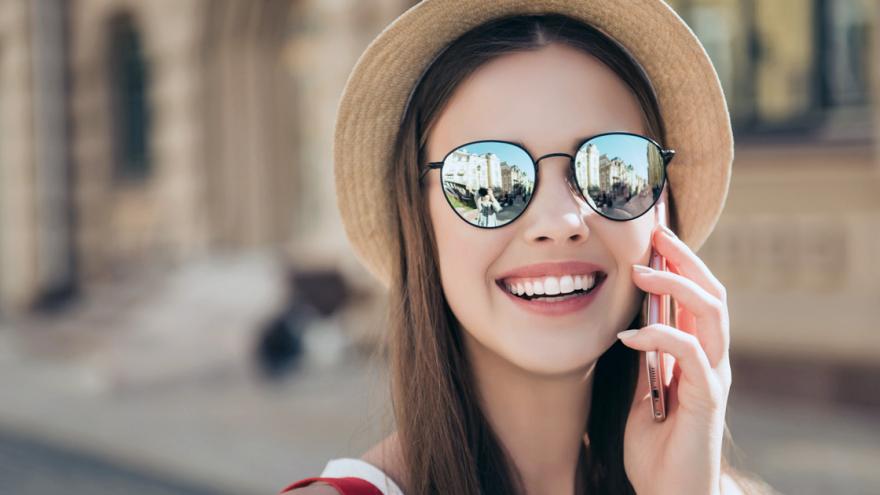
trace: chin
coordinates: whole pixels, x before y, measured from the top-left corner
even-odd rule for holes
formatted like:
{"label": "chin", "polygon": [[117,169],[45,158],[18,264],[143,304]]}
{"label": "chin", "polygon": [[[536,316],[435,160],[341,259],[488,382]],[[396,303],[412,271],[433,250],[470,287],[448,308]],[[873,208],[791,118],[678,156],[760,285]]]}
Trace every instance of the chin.
{"label": "chin", "polygon": [[550,376],[566,375],[576,373],[583,373],[589,370],[602,354],[612,345],[613,341],[601,345],[597,339],[589,338],[579,338],[575,340],[562,338],[552,339],[546,335],[528,338],[524,341],[520,340],[509,340],[496,353],[513,365],[527,372],[539,375]]}
{"label": "chin", "polygon": [[533,355],[527,356],[519,356],[511,363],[519,368],[531,374],[542,376],[549,378],[565,376],[574,374],[581,375],[585,374],[591,368],[597,359],[590,357],[584,357],[580,359],[573,359],[569,360],[551,356]]}

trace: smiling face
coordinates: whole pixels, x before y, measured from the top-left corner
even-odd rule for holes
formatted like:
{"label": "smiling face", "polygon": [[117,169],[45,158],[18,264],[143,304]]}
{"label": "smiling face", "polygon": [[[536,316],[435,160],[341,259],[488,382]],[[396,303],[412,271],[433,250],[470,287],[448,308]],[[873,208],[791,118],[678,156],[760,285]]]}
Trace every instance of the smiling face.
{"label": "smiling face", "polygon": [[[448,303],[462,327],[469,353],[500,358],[522,369],[541,374],[569,373],[589,366],[616,341],[616,333],[627,328],[641,307],[643,293],[632,283],[631,264],[648,264],[651,232],[657,223],[655,208],[636,219],[623,222],[608,220],[597,213],[569,186],[569,158],[558,156],[539,161],[539,184],[527,209],[516,221],[501,228],[481,229],[467,224],[449,207],[440,184],[440,171],[432,170],[425,178],[431,221],[437,244],[442,287]],[[572,154],[585,137],[616,130],[649,136],[637,98],[609,67],[584,52],[555,42],[538,50],[506,54],[485,64],[459,85],[429,132],[426,150],[428,161],[439,161],[452,149],[464,143],[487,138],[522,142],[534,158],[557,151]],[[506,283],[560,285],[584,283],[586,277],[598,270],[600,282],[590,294],[556,302],[526,303],[504,289]],[[659,202],[666,203],[666,189]]]}

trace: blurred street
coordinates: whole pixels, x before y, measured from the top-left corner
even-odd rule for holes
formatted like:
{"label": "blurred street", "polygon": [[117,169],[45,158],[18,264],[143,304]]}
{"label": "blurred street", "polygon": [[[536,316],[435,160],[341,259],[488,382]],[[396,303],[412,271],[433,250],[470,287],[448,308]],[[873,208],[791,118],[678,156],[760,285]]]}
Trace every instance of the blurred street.
{"label": "blurred street", "polygon": [[222,495],[218,491],[175,482],[147,475],[76,450],[66,450],[55,445],[46,444],[34,438],[20,436],[0,431],[0,493],[18,494],[87,493],[95,495],[107,495],[123,493],[150,495]]}
{"label": "blurred street", "polygon": [[[42,488],[24,492],[37,471],[43,479],[65,483],[71,473],[51,470],[52,465],[79,453],[106,461],[75,463],[69,467],[76,477],[100,487],[109,474],[131,486],[129,493],[154,493],[157,488],[146,480],[187,480],[193,487],[209,487],[217,493],[266,493],[279,489],[286,478],[318,468],[319,460],[351,448],[345,426],[369,421],[367,402],[378,395],[367,388],[365,370],[346,349],[349,343],[337,321],[327,318],[311,324],[302,337],[304,355],[296,364],[299,370],[288,379],[269,380],[258,366],[256,348],[268,316],[279,309],[283,293],[272,257],[254,255],[218,258],[119,284],[112,290],[98,291],[84,303],[60,313],[0,324],[0,442],[5,443],[0,460],[1,480],[18,488],[0,493],[48,493]],[[370,438],[354,439],[354,448],[366,448]],[[26,469],[17,469],[27,459],[37,462]],[[127,328],[124,333],[107,333],[106,328]],[[15,451],[22,460],[7,464]],[[204,493],[178,488],[179,493]],[[85,488],[73,493],[93,493]]]}

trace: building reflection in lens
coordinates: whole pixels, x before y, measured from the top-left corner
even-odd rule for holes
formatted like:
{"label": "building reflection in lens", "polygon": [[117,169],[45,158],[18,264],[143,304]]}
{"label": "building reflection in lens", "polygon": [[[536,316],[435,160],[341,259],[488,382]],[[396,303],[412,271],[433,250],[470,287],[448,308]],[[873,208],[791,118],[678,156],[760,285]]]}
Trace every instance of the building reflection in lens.
{"label": "building reflection in lens", "polygon": [[591,205],[603,214],[613,218],[621,219],[632,218],[640,215],[649,209],[659,195],[663,179],[663,161],[658,148],[640,137],[625,135],[611,135],[598,138],[589,142],[579,150],[575,158],[575,177],[580,188]]}
{"label": "building reflection in lens", "polygon": [[448,200],[462,218],[475,225],[489,227],[501,226],[515,219],[525,208],[534,189],[534,168],[528,155],[518,147],[504,143],[477,143],[457,149],[447,157],[443,169],[443,187]]}

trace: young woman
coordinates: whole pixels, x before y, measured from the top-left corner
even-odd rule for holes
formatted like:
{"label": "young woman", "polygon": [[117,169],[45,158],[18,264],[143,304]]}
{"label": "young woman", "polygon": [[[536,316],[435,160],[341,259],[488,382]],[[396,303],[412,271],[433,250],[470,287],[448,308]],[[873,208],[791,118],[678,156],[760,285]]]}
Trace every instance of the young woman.
{"label": "young woman", "polygon": [[[732,138],[724,98],[709,59],[685,24],[661,0],[545,1],[428,0],[405,12],[370,45],[349,79],[338,115],[335,155],[340,208],[352,246],[362,261],[391,291],[389,350],[395,431],[360,458],[332,459],[319,476],[298,481],[281,491],[299,494],[701,494],[771,493],[771,489],[733,469],[724,457],[725,413],[731,379],[726,289],[693,251],[705,241],[724,205],[732,157]],[[497,185],[524,198],[492,227],[456,210],[450,192],[474,182],[471,154],[494,160]],[[672,358],[665,422],[653,421],[643,351],[660,350]],[[643,304],[647,292],[673,296],[676,326],[644,325]],[[667,258],[669,272],[645,270],[652,248]]]}
{"label": "young woman", "polygon": [[479,217],[478,225],[482,227],[494,227],[498,225],[497,214],[502,208],[494,196],[493,190],[490,188],[480,187],[478,191],[476,199],[476,206]]}

